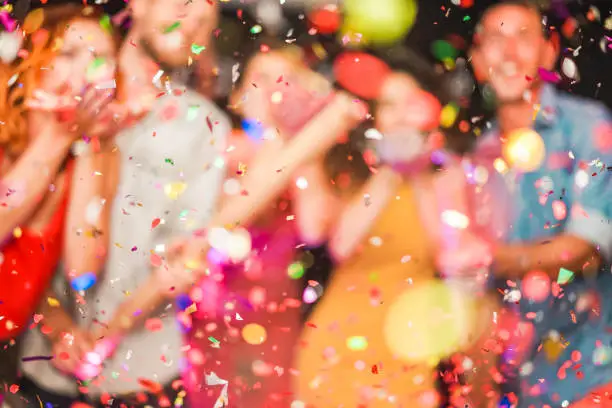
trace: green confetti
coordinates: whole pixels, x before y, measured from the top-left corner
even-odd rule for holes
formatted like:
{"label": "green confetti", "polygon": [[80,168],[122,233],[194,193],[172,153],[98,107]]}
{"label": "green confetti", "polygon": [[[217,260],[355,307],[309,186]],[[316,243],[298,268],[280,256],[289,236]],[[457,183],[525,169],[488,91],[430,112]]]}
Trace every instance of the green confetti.
{"label": "green confetti", "polygon": [[166,34],[170,33],[180,27],[181,23],[178,21],[168,27],[164,30],[164,34]]}
{"label": "green confetti", "polygon": [[174,162],[171,158],[166,158],[165,161],[165,163],[168,163],[172,165],[173,167],[175,163]]}
{"label": "green confetti", "polygon": [[198,55],[207,48],[205,46],[201,46],[197,44],[193,43],[191,46],[191,50],[194,54]]}
{"label": "green confetti", "polygon": [[561,285],[565,284],[573,280],[574,276],[573,272],[569,270],[564,268],[560,268],[559,274],[558,276],[557,283]]}
{"label": "green confetti", "polygon": [[300,262],[295,262],[290,265],[289,266],[287,270],[288,274],[291,279],[300,279],[304,275],[305,271],[304,265]]}
{"label": "green confetti", "polygon": [[106,14],[102,16],[99,22],[99,23],[103,30],[104,30],[108,33],[112,33],[113,31],[110,16]]}
{"label": "green confetti", "polygon": [[215,344],[219,344],[220,343],[216,338],[212,337],[208,337],[208,340]]}
{"label": "green confetti", "polygon": [[254,25],[250,30],[251,34],[258,34],[262,32],[262,27],[259,25]]}
{"label": "green confetti", "polygon": [[96,57],[92,62],[87,69],[86,76],[87,80],[92,80],[96,77],[97,71],[98,69],[106,64],[106,60],[105,59],[101,57]]}
{"label": "green confetti", "polygon": [[186,219],[189,212],[189,210],[184,210],[182,211],[181,211],[179,215],[179,219]]}
{"label": "green confetti", "polygon": [[194,106],[190,106],[188,110],[187,117],[188,121],[191,121],[197,118],[199,109],[201,107],[198,105],[192,105]]}
{"label": "green confetti", "polygon": [[471,20],[471,17],[468,15],[467,15],[463,18],[463,22],[466,22]]}

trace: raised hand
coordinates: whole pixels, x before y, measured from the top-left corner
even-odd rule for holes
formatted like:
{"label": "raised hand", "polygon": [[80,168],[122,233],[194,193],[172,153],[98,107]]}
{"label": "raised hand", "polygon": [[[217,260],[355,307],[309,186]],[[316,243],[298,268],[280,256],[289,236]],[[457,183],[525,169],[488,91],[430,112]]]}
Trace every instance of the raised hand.
{"label": "raised hand", "polygon": [[125,110],[121,109],[121,105],[114,100],[114,91],[97,89],[95,85],[88,85],[80,96],[69,95],[64,92],[56,94],[40,90],[34,91],[33,97],[26,102],[29,109],[43,113],[52,114],[46,117],[47,120],[53,119],[64,126],[65,132],[69,137],[76,138],[83,136],[104,138],[115,134],[118,129],[126,119]]}
{"label": "raised hand", "polygon": [[65,373],[74,375],[86,357],[88,353],[93,352],[95,343],[93,337],[87,332],[75,327],[70,333],[67,333],[54,341],[52,346],[54,358],[53,365],[59,370]]}

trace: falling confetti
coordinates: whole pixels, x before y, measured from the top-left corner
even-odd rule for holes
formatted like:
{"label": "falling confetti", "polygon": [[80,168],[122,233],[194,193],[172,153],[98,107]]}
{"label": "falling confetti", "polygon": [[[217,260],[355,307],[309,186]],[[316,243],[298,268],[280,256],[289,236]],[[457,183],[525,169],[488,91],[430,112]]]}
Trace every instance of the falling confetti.
{"label": "falling confetti", "polygon": [[92,272],[89,272],[71,280],[71,287],[76,291],[85,291],[89,289],[94,286],[97,280],[96,274]]}

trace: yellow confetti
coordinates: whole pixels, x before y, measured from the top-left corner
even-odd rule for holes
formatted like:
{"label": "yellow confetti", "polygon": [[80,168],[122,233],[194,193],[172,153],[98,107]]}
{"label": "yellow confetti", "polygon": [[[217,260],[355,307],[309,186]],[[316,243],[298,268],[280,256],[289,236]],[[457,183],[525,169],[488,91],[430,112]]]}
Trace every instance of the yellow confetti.
{"label": "yellow confetti", "polygon": [[13,231],[13,235],[15,238],[19,238],[21,237],[23,233],[21,228],[20,227],[16,227]]}
{"label": "yellow confetti", "polygon": [[185,309],[185,313],[190,314],[197,312],[197,305],[194,303],[193,302],[190,306]]}
{"label": "yellow confetti", "polygon": [[173,200],[177,200],[182,193],[186,190],[187,186],[187,184],[183,182],[174,182],[166,185],[165,184],[164,191],[166,195],[166,196]]}
{"label": "yellow confetti", "polygon": [[54,298],[50,297],[47,298],[47,303],[52,307],[58,307],[60,304],[58,300]]}

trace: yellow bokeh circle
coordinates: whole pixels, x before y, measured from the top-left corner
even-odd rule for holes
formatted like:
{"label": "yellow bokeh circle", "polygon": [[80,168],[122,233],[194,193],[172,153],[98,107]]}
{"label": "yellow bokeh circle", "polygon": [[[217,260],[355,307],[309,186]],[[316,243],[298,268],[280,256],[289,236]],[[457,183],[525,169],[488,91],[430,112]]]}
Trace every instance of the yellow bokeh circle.
{"label": "yellow bokeh circle", "polygon": [[467,346],[469,335],[475,325],[476,315],[476,303],[472,295],[450,286],[442,281],[433,280],[415,286],[407,290],[398,297],[389,308],[384,324],[384,334],[387,347],[399,358],[408,362],[435,363],[441,359]]}

